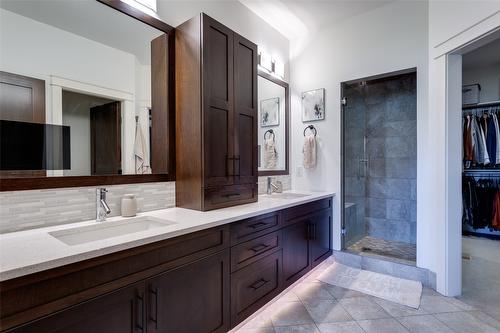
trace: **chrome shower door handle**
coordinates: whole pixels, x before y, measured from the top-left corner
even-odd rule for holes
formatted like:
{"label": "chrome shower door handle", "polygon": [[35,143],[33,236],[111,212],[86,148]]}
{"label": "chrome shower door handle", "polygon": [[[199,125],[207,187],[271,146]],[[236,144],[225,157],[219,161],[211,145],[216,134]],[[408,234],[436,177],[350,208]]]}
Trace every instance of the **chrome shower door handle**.
{"label": "chrome shower door handle", "polygon": [[[369,159],[365,158],[359,158],[358,161],[358,172],[357,177],[358,179],[362,177],[367,177],[367,172],[369,161]],[[364,165],[363,173],[362,175],[361,169],[363,163]]]}

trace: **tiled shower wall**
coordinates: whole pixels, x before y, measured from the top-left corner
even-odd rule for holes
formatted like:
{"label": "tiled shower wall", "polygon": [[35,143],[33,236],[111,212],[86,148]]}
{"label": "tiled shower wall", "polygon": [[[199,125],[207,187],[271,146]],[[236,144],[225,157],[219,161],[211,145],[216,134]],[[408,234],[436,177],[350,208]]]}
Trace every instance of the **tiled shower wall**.
{"label": "tiled shower wall", "polygon": [[365,100],[367,108],[366,134],[367,138],[367,153],[369,157],[369,163],[367,183],[367,190],[366,217],[368,234],[386,239],[412,243],[416,243],[416,168],[417,164],[416,91],[416,74],[407,74],[396,79],[386,80],[371,84],[366,86]]}
{"label": "tiled shower wall", "polygon": [[[357,206],[357,218],[349,223],[355,227],[350,227],[347,220],[347,235],[351,234],[351,239],[362,234],[362,226],[360,226],[360,216],[364,217],[365,232],[371,236],[410,243],[416,243],[416,155],[417,151],[416,120],[416,74],[409,74],[386,80],[372,81],[365,85],[354,85],[346,89],[345,94],[348,99],[348,104],[345,113],[345,174],[346,202],[353,203]],[[366,155],[370,161],[366,170],[363,163],[359,164],[359,158],[364,157],[364,141],[366,141]]]}
{"label": "tiled shower wall", "polygon": [[[95,219],[95,187],[69,188],[4,192],[0,192],[0,233],[4,233],[29,229],[70,223]],[[160,182],[152,183],[104,186],[108,189],[107,200],[112,212],[110,216],[120,216],[120,207],[121,197],[125,194],[132,193],[136,195],[138,202],[138,210],[143,212],[167,208],[175,206],[175,182]],[[275,178],[282,180],[285,191],[291,188],[290,176],[279,176]],[[259,177],[259,193],[265,193],[266,177]]]}

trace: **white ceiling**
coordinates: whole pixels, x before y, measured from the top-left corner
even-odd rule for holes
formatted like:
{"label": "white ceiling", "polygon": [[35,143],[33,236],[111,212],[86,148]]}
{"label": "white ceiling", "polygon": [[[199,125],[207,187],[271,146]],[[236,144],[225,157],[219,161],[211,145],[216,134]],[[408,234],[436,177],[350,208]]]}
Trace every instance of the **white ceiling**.
{"label": "white ceiling", "polygon": [[463,69],[469,69],[485,67],[489,67],[497,65],[500,65],[500,38],[483,46],[463,55],[462,62]]}
{"label": "white ceiling", "polygon": [[81,36],[135,55],[142,64],[150,64],[150,40],[164,33],[94,0],[21,0],[0,0],[0,7],[7,10],[32,19]]}
{"label": "white ceiling", "polygon": [[290,40],[311,34],[333,24],[337,24],[343,20],[375,9],[395,0],[303,0],[299,1],[295,0],[238,0],[243,4],[263,19]]}

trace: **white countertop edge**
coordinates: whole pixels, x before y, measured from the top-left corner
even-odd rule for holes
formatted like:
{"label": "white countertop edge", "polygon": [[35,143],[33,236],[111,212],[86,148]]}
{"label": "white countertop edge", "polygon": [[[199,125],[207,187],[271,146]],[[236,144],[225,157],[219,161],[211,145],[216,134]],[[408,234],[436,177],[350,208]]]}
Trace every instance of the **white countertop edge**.
{"label": "white countertop edge", "polygon": [[[141,213],[137,216],[155,216],[161,218],[161,215],[168,214],[174,210],[181,210],[194,215],[206,215],[206,222],[195,223],[179,229],[171,230],[172,228],[158,234],[146,236],[137,233],[137,238],[122,242],[116,243],[120,238],[133,237],[133,234],[93,242],[88,244],[96,243],[95,249],[81,251],[66,255],[62,254],[56,258],[49,258],[27,265],[15,266],[4,270],[4,262],[7,257],[12,261],[18,261],[11,256],[19,257],[19,252],[13,253],[6,253],[9,249],[1,248],[2,252],[0,262],[0,282],[30,274],[113,253],[199,231],[280,210],[322,199],[335,196],[335,192],[287,191],[286,193],[294,193],[309,194],[305,197],[286,199],[276,199],[259,196],[259,202],[204,212],[189,210],[177,207]],[[48,235],[50,231],[69,229],[85,225],[93,225],[95,221],[80,222],[4,234],[0,235],[0,242],[13,238],[20,242],[28,242],[36,236],[47,235],[51,242],[56,242],[58,246],[70,250],[77,248],[62,243]],[[271,201],[272,205],[265,208],[257,207],[264,201]],[[114,222],[123,218],[119,216],[107,219]],[[113,239],[116,244],[100,246],[103,242],[113,243]],[[182,226],[183,222],[178,222],[174,227]],[[216,215],[228,215],[228,217],[220,217]]]}

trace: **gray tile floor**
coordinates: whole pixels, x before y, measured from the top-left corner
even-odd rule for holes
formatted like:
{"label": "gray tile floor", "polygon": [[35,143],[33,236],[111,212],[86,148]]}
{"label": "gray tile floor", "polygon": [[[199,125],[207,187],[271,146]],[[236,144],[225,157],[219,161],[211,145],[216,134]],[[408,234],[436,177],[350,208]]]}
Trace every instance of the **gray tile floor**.
{"label": "gray tile floor", "polygon": [[500,332],[500,323],[497,319],[460,299],[444,297],[432,290],[424,288],[420,309],[414,309],[354,291],[326,284],[315,279],[327,267],[326,263],[319,266],[303,280],[279,297],[274,303],[268,305],[253,318],[233,333],[369,333],[413,332],[446,333],[481,333]]}
{"label": "gray tile floor", "polygon": [[365,236],[348,247],[347,251],[366,256],[385,259],[412,265],[415,265],[416,259],[416,245],[408,243],[387,240],[370,236]]}

